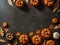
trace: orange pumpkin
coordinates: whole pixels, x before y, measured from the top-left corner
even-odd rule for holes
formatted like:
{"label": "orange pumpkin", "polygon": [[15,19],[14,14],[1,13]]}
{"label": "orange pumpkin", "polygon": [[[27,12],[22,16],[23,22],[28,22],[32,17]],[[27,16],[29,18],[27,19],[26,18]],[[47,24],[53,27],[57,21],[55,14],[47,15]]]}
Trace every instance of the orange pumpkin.
{"label": "orange pumpkin", "polygon": [[46,43],[46,45],[55,45],[55,41],[53,40],[48,40]]}
{"label": "orange pumpkin", "polygon": [[24,0],[16,0],[15,4],[17,7],[21,7],[20,8],[24,6]]}
{"label": "orange pumpkin", "polygon": [[38,35],[34,35],[32,38],[32,43],[36,45],[37,45],[41,44],[42,40],[42,38]]}
{"label": "orange pumpkin", "polygon": [[44,28],[41,33],[42,37],[46,38],[50,38],[51,36],[51,32],[49,28]]}
{"label": "orange pumpkin", "polygon": [[39,4],[39,0],[30,0],[30,4],[33,6],[38,6]]}
{"label": "orange pumpkin", "polygon": [[57,23],[58,21],[58,19],[56,18],[52,18],[52,23]]}
{"label": "orange pumpkin", "polygon": [[43,0],[45,5],[47,5],[49,7],[53,5],[54,1],[55,0]]}
{"label": "orange pumpkin", "polygon": [[3,26],[6,27],[8,26],[7,22],[3,22]]}
{"label": "orange pumpkin", "polygon": [[19,42],[22,44],[27,44],[29,40],[28,35],[24,34],[22,34],[19,38]]}

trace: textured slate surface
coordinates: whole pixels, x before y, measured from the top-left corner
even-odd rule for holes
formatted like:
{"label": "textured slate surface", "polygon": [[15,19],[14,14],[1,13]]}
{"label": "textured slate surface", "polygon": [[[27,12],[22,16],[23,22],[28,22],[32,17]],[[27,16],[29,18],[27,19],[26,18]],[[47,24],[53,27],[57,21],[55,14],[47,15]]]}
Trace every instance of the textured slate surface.
{"label": "textured slate surface", "polygon": [[[44,10],[41,11],[39,10],[34,7],[33,7],[27,12],[28,11],[24,11],[20,9],[13,7],[9,6],[7,2],[7,0],[0,0],[0,26],[2,26],[2,22],[7,21],[9,25],[11,33],[12,32],[14,32],[14,34],[18,31],[20,31],[22,33],[29,33],[31,31],[35,31],[37,29],[43,29],[44,27],[48,27],[51,23],[52,16],[53,17],[58,17],[58,19],[60,19],[60,15],[59,14],[55,12],[56,13],[52,13],[52,11],[50,11],[50,9],[46,7],[42,9]],[[55,30],[52,32],[56,31],[60,32],[60,29],[56,30]],[[58,42],[57,41],[57,45],[59,45],[60,43]],[[1,43],[1,45],[2,45],[2,44]]]}

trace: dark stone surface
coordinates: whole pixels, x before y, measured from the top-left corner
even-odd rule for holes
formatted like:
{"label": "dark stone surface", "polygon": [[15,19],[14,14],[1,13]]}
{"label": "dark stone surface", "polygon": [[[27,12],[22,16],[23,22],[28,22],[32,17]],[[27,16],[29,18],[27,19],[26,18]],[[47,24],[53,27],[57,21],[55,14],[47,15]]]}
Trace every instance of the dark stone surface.
{"label": "dark stone surface", "polygon": [[[44,27],[48,27],[51,23],[52,16],[53,17],[58,17],[58,18],[60,22],[60,14],[56,13],[58,12],[52,13],[52,11],[50,11],[50,9],[44,6],[44,9],[42,10],[41,11],[34,7],[33,7],[28,11],[24,10],[26,11],[16,8],[17,7],[12,7],[8,5],[7,0],[0,0],[0,26],[2,26],[2,22],[6,21],[7,22],[8,22],[10,29],[10,31],[14,33],[14,34],[18,31],[20,31],[22,33],[29,33],[30,31],[34,31],[38,29],[43,29]],[[59,30],[55,30],[58,31],[60,34],[60,29],[57,29]],[[58,42],[57,41],[57,45],[59,45],[60,43]],[[53,30],[53,32],[54,32],[54,31]],[[2,44],[1,43],[1,45],[2,45]]]}

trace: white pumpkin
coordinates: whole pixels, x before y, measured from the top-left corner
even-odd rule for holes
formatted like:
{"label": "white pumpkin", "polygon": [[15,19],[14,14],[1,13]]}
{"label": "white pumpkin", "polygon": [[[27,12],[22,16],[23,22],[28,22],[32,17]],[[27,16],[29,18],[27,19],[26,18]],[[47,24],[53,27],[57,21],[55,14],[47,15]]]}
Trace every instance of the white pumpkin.
{"label": "white pumpkin", "polygon": [[53,35],[54,40],[55,39],[59,39],[60,35],[58,32],[54,32]]}

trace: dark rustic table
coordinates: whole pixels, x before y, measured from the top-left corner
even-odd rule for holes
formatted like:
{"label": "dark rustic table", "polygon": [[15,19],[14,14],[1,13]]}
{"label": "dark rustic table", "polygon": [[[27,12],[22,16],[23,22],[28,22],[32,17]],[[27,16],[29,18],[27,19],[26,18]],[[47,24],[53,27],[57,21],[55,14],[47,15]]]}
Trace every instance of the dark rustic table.
{"label": "dark rustic table", "polygon": [[[0,25],[2,28],[2,22],[6,21],[7,22],[8,22],[10,30],[10,32],[13,32],[14,34],[19,31],[22,33],[29,33],[30,31],[34,31],[38,29],[43,29],[44,27],[48,27],[51,23],[52,16],[53,17],[57,17],[59,20],[60,22],[60,14],[56,12],[55,13],[51,13],[53,12],[48,8],[44,6],[45,7],[41,10],[36,9],[38,8],[32,7],[29,11],[27,10],[22,10],[15,7],[8,6],[10,5],[7,3],[7,0],[0,0]],[[58,30],[52,30],[53,32],[58,31],[60,34],[60,29],[56,29]],[[59,45],[60,45],[60,42],[56,40],[56,44]],[[5,44],[0,44],[0,45],[4,45]]]}

